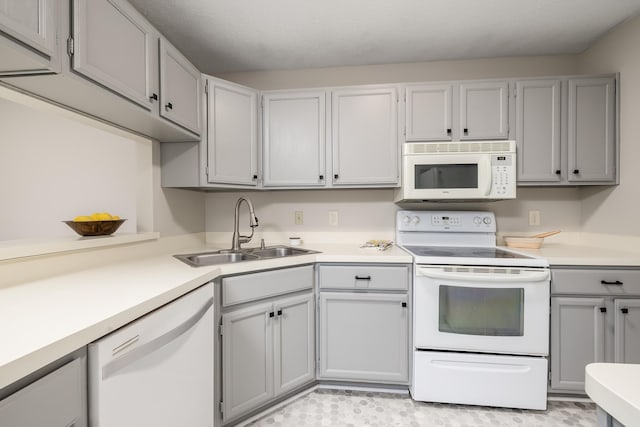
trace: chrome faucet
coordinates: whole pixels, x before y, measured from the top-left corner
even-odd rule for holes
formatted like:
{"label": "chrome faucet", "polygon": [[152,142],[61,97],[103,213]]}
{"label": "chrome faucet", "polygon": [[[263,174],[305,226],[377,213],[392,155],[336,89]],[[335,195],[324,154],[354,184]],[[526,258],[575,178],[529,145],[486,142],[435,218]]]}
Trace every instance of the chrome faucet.
{"label": "chrome faucet", "polygon": [[[258,220],[255,214],[254,208],[252,203],[248,198],[240,197],[237,201],[235,206],[234,225],[234,230],[232,240],[232,251],[240,251],[242,243],[248,243],[253,236],[255,227],[259,226]],[[251,234],[248,236],[244,236],[240,235],[239,230],[239,214],[240,206],[243,201],[248,205],[249,211],[249,219],[251,230]]]}

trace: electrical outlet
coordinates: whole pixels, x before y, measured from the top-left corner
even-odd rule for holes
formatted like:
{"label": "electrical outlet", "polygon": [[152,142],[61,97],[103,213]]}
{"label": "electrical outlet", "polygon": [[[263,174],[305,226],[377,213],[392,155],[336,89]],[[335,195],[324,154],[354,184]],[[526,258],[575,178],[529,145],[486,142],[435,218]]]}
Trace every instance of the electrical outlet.
{"label": "electrical outlet", "polygon": [[339,221],[338,218],[338,211],[329,211],[329,225],[332,226],[338,226]]}
{"label": "electrical outlet", "polygon": [[529,226],[539,226],[541,223],[541,218],[540,211],[538,210],[530,210],[529,213]]}
{"label": "electrical outlet", "polygon": [[304,218],[303,211],[295,211],[294,216],[294,221],[295,225],[303,225],[304,223]]}

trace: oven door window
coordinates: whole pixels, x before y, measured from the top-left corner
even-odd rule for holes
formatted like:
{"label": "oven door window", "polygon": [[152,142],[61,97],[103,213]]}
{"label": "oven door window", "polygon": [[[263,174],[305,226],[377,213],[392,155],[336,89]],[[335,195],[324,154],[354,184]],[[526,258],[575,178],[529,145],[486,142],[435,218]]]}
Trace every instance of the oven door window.
{"label": "oven door window", "polygon": [[524,304],[524,288],[490,288],[468,287],[441,285],[439,289],[439,332],[468,335],[497,336],[523,336]]}
{"label": "oven door window", "polygon": [[473,163],[467,164],[421,164],[415,165],[415,189],[455,189],[462,188],[467,189],[469,188],[478,189],[478,164]]}

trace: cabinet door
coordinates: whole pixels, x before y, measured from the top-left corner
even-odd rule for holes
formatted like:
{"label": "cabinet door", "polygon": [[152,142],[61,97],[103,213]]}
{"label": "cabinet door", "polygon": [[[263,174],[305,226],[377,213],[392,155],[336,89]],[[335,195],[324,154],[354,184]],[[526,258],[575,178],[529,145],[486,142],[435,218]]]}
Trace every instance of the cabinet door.
{"label": "cabinet door", "polygon": [[594,181],[615,181],[615,79],[611,78],[593,78],[591,79],[569,79],[568,122],[568,178],[569,182]]}
{"label": "cabinet door", "polygon": [[207,150],[208,164],[207,175],[209,183],[239,184],[255,186],[257,182],[257,91],[239,86],[222,83],[212,79],[207,80],[208,106]]}
{"label": "cabinet door", "polygon": [[406,88],[406,141],[448,141],[452,140],[452,85],[430,85],[428,86],[411,86]]}
{"label": "cabinet door", "polygon": [[614,362],[619,363],[640,363],[640,299],[616,299],[614,302],[614,321],[615,325],[614,352]]}
{"label": "cabinet door", "polygon": [[164,39],[160,39],[160,115],[174,123],[187,129],[198,135],[200,134],[201,126],[200,104],[201,86],[200,72],[174,47]]}
{"label": "cabinet door", "polygon": [[223,419],[229,419],[246,412],[256,407],[272,398],[274,394],[273,387],[273,347],[272,326],[276,315],[271,316],[272,311],[272,303],[258,305],[222,315],[223,332]]}
{"label": "cabinet door", "polygon": [[72,59],[72,66],[75,71],[89,78],[150,111],[153,105],[152,74],[157,68],[152,67],[152,49],[156,49],[153,27],[126,2],[121,0],[73,0],[73,27],[74,51]]}
{"label": "cabinet door", "polygon": [[321,292],[320,297],[320,342],[320,377],[324,379],[403,383],[408,382],[408,336],[409,320],[406,294],[343,293],[335,292]]}
{"label": "cabinet door", "polygon": [[273,307],[277,317],[274,334],[275,365],[274,374],[274,388],[276,396],[285,393],[313,380],[315,376],[314,368],[315,350],[314,299],[312,294],[277,301]]}
{"label": "cabinet door", "polygon": [[21,390],[0,401],[0,427],[71,427],[87,427],[85,404],[86,394],[85,359],[76,359]]}
{"label": "cabinet door", "polygon": [[264,186],[325,186],[325,99],[326,95],[323,90],[313,92],[289,93],[275,93],[263,95],[263,133]]}
{"label": "cabinet door", "polygon": [[346,185],[397,184],[399,179],[398,166],[397,106],[398,102],[396,88],[382,88],[380,89],[349,89],[334,91],[332,95],[332,121],[333,185]]}
{"label": "cabinet door", "polygon": [[4,0],[0,2],[0,31],[4,32],[42,53],[47,56],[51,57],[54,53],[56,42],[56,33],[55,0]]}
{"label": "cabinet door", "polygon": [[517,153],[517,167],[518,181],[535,182],[558,182],[561,178],[561,158],[560,107],[561,85],[560,80],[535,80],[517,81],[516,86],[516,131]]}
{"label": "cabinet door", "polygon": [[556,390],[584,392],[585,365],[594,362],[603,362],[605,358],[605,334],[606,308],[604,298],[560,297],[551,297],[551,320],[551,347],[550,351],[551,365],[551,388]]}
{"label": "cabinet door", "polygon": [[461,140],[508,139],[508,82],[482,82],[480,83],[464,83],[460,85],[460,105],[459,134]]}

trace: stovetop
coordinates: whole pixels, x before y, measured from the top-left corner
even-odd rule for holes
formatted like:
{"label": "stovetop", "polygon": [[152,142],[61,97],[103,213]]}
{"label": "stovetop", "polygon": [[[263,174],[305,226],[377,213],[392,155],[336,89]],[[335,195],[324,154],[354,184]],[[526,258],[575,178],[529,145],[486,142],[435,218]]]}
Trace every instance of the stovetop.
{"label": "stovetop", "polygon": [[505,250],[495,247],[459,247],[437,246],[405,246],[404,248],[415,256],[424,257],[452,257],[475,258],[510,258],[529,259],[529,256]]}

